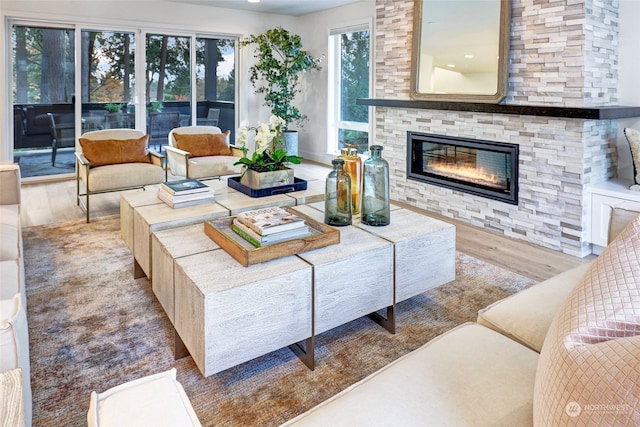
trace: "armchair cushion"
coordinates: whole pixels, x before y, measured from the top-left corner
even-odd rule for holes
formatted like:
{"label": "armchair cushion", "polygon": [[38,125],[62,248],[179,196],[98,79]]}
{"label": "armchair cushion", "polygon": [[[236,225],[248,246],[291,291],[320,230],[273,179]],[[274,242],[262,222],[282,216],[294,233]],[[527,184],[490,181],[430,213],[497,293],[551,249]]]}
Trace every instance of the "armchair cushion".
{"label": "armchair cushion", "polygon": [[84,155],[91,164],[91,167],[128,163],[151,163],[148,147],[148,134],[136,139],[96,139],[78,138]]}
{"label": "armchair cushion", "polygon": [[177,146],[176,148],[189,152],[191,157],[217,156],[220,155],[231,156],[232,154],[229,144],[230,131],[226,131],[225,133],[215,134],[210,133],[200,134],[187,134],[173,133]]}

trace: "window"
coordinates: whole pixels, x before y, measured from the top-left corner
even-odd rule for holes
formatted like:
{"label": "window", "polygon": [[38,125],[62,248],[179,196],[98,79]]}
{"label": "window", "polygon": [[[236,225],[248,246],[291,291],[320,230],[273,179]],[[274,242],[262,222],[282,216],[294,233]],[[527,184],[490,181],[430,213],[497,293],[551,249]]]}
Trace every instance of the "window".
{"label": "window", "polygon": [[[229,36],[219,37],[213,34],[202,35],[185,29],[180,35],[148,32],[143,28],[113,28],[108,26],[76,23],[67,24],[18,21],[11,21],[11,39],[12,95],[14,119],[14,161],[21,163],[23,177],[73,173],[75,165],[73,153],[76,137],[88,131],[110,128],[138,128],[151,135],[150,144],[161,150],[171,128],[198,124],[214,125],[233,133],[236,128],[236,104],[235,70],[237,39]],[[76,99],[80,114],[76,115]]]}
{"label": "window", "polygon": [[135,128],[135,113],[134,92],[135,70],[135,34],[128,32],[96,31],[82,30],[81,35],[81,78],[82,126],[83,133],[89,131],[111,128]]}
{"label": "window", "polygon": [[235,60],[236,40],[219,38],[200,37],[196,39],[196,70],[195,74],[197,110],[197,125],[219,126],[223,131],[231,130],[231,138],[233,142],[235,133],[234,109],[236,93],[235,82]]}
{"label": "window", "polygon": [[[12,44],[12,91],[14,138],[14,161],[20,164],[23,177],[33,176],[30,170],[43,170],[39,167],[26,167],[38,160],[47,165],[48,174],[63,174],[73,172],[74,161],[57,157],[58,148],[71,149],[75,142],[74,88],[75,82],[75,65],[74,58],[75,42],[73,29],[50,26],[16,24],[12,26],[11,40]],[[38,151],[43,152],[35,157]]]}
{"label": "window", "polygon": [[337,152],[344,146],[343,142],[357,147],[360,154],[368,151],[369,122],[369,110],[367,106],[356,105],[356,99],[361,98],[370,97],[370,36],[369,25],[365,24],[331,31],[329,47],[329,128],[328,132],[330,144],[329,152]]}

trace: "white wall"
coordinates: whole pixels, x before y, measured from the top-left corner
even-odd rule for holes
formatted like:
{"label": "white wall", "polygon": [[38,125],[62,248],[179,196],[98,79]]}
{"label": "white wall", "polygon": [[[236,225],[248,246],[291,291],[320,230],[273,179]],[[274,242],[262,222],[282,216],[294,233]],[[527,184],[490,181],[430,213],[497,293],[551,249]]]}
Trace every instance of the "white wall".
{"label": "white wall", "polygon": [[[640,0],[620,0],[620,41],[619,62],[620,66],[618,91],[619,95],[619,104],[629,106],[640,106],[640,86],[639,82],[640,70],[640,53],[637,48],[640,37]],[[640,118],[636,118],[622,119],[618,121],[619,130],[617,143],[618,153],[618,177],[629,181],[633,181],[633,166],[629,146],[622,131],[626,127],[632,127],[640,130]]]}

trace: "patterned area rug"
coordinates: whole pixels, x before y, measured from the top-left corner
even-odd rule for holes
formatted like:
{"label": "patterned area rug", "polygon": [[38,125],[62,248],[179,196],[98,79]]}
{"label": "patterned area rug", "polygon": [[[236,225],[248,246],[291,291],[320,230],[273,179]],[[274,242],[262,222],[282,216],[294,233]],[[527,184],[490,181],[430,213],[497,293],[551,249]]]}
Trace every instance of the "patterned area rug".
{"label": "patterned area rug", "polygon": [[90,225],[83,221],[27,228],[23,230],[27,286],[31,365],[35,426],[85,426],[90,393],[94,390],[100,392],[127,381],[177,367],[178,377],[204,426],[268,426],[277,425],[303,412],[378,369],[459,324],[475,320],[478,309],[531,285],[534,281],[460,253],[457,257],[455,281],[399,304],[397,315],[397,333],[392,335],[367,318],[361,318],[319,336],[316,341],[316,369],[311,371],[288,349],[282,349],[207,378],[203,377],[189,356],[176,361],[173,357],[173,329],[152,291],[150,280],[132,278],[133,257],[120,238],[118,216],[94,220]]}

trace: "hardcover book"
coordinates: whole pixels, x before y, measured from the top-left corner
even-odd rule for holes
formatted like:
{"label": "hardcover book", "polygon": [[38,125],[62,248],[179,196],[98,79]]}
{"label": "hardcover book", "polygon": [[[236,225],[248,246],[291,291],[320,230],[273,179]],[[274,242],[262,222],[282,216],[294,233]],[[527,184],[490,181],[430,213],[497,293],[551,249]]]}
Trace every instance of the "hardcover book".
{"label": "hardcover book", "polygon": [[232,230],[244,238],[249,242],[256,247],[265,246],[286,241],[305,237],[311,234],[310,228],[306,225],[303,227],[262,236],[257,233],[250,228],[243,224],[235,217],[231,226]]}
{"label": "hardcover book", "polygon": [[169,206],[173,208],[179,208],[197,205],[207,203],[213,203],[215,200],[213,194],[207,194],[207,196],[203,198],[201,197],[195,197],[187,200],[183,199],[179,201],[174,200],[174,197],[164,191],[160,190],[158,192],[158,198],[164,202]]}
{"label": "hardcover book", "polygon": [[165,199],[171,200],[174,203],[178,203],[182,202],[214,197],[213,189],[209,188],[209,187],[204,191],[193,193],[177,193],[173,194],[169,192],[165,188],[161,186],[158,190],[159,197],[161,197],[161,192]]}
{"label": "hardcover book", "polygon": [[280,207],[271,207],[239,213],[236,217],[240,222],[262,236],[275,233],[304,227],[305,223],[303,218]]}
{"label": "hardcover book", "polygon": [[170,194],[186,194],[209,191],[209,187],[197,180],[193,179],[182,179],[184,180],[172,181],[167,181],[162,183],[161,186]]}

